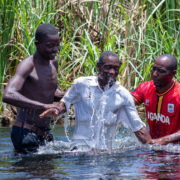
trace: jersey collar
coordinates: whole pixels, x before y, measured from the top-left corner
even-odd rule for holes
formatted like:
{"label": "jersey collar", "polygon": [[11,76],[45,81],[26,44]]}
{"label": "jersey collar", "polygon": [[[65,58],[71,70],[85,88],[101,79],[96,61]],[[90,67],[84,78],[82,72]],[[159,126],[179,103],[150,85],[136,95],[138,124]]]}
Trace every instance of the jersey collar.
{"label": "jersey collar", "polygon": [[157,93],[158,96],[162,96],[169,92],[174,86],[175,85],[175,81],[173,79],[173,82],[169,89],[168,88],[165,92],[161,93]]}

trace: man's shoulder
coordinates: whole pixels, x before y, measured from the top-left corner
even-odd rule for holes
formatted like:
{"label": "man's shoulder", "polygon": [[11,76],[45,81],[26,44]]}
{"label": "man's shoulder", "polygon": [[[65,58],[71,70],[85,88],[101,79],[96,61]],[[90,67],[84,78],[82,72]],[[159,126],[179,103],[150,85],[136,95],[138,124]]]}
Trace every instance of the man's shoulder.
{"label": "man's shoulder", "polygon": [[51,65],[52,63],[57,69],[58,67],[58,60],[56,56],[54,59],[54,60],[51,61]]}
{"label": "man's shoulder", "polygon": [[33,63],[33,55],[29,56],[22,60],[21,62]]}
{"label": "man's shoulder", "polygon": [[144,102],[144,101],[147,96],[148,98],[154,94],[155,92],[155,87],[153,81],[151,80],[152,81],[147,81],[140,83],[138,87],[135,90],[131,91],[131,93],[136,103],[136,104],[140,104]]}
{"label": "man's shoulder", "polygon": [[180,105],[180,83],[178,82],[175,83],[175,88],[173,94],[175,97],[176,95],[176,99]]}
{"label": "man's shoulder", "polygon": [[172,87],[170,91],[171,93],[172,94],[176,96],[180,97],[180,83],[178,82],[174,82],[173,89]]}
{"label": "man's shoulder", "polygon": [[180,91],[180,83],[177,81],[175,84],[177,89]]}
{"label": "man's shoulder", "polygon": [[17,67],[16,73],[22,73],[20,72],[25,73],[31,71],[33,68],[34,67],[33,56],[30,56],[26,58],[19,63]]}
{"label": "man's shoulder", "polygon": [[119,84],[121,83],[117,82],[116,83],[114,87],[116,91],[116,94],[118,94],[122,97],[132,97],[130,95],[130,91],[125,87]]}
{"label": "man's shoulder", "polygon": [[145,91],[152,89],[156,88],[155,87],[153,81],[151,80],[152,81],[147,81],[140,83],[138,87],[136,87],[140,90]]}
{"label": "man's shoulder", "polygon": [[146,81],[139,84],[141,85],[150,86],[154,86],[153,80],[149,81]]}
{"label": "man's shoulder", "polygon": [[74,80],[74,83],[89,84],[87,85],[95,84],[97,81],[97,77],[95,76],[84,76],[82,77],[78,77],[78,78]]}
{"label": "man's shoulder", "polygon": [[129,92],[129,91],[126,87],[122,86],[119,82],[116,81],[115,87],[116,91],[118,91],[121,92],[119,91]]}

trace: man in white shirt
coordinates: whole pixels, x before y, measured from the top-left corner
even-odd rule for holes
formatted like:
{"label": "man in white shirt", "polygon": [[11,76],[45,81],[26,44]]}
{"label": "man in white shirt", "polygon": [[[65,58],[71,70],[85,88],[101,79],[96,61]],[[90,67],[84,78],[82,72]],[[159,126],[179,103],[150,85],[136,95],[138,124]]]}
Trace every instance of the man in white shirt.
{"label": "man in white shirt", "polygon": [[69,109],[72,104],[74,105],[76,121],[75,131],[72,138],[72,143],[71,145],[72,149],[111,149],[113,140],[114,140],[117,128],[120,122],[127,128],[131,129],[142,143],[151,143],[151,138],[144,124],[140,119],[136,110],[133,99],[128,90],[121,86],[116,80],[119,70],[121,64],[117,55],[111,51],[107,51],[102,53],[97,64],[98,76],[81,77],[75,80],[71,87],[67,92],[61,101],[57,104],[57,108],[52,108],[46,111],[40,115],[40,117],[49,116],[57,116],[61,113],[69,110]]}

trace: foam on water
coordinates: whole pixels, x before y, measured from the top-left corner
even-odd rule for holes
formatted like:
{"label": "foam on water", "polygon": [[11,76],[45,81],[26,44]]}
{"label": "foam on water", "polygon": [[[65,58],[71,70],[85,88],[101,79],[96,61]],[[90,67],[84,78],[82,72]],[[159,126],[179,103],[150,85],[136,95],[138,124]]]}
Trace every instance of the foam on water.
{"label": "foam on water", "polygon": [[80,149],[71,151],[69,142],[60,141],[48,142],[45,146],[41,146],[38,150],[37,154],[68,154],[77,155],[83,153],[87,153],[93,155],[101,154],[122,153],[129,150],[142,149],[152,150],[157,151],[165,151],[171,153],[180,153],[180,145],[176,144],[160,145],[152,145],[142,144],[135,138],[137,137],[130,136],[126,136],[128,137],[118,138],[114,141],[114,145],[111,150],[103,149],[98,149],[100,150],[94,149],[91,150],[87,149]]}
{"label": "foam on water", "polygon": [[69,142],[59,141],[54,141],[52,142],[47,142],[45,146],[40,146],[38,150],[37,154],[57,154],[61,153],[65,151],[68,151],[66,152],[70,151],[70,144]]}

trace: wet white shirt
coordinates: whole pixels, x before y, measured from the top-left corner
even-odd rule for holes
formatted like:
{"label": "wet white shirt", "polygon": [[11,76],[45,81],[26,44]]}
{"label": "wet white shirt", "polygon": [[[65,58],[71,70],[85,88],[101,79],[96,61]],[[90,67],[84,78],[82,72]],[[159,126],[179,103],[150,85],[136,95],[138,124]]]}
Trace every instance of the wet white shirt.
{"label": "wet white shirt", "polygon": [[75,80],[71,87],[67,92],[61,101],[65,103],[67,111],[68,111],[71,105],[74,104],[76,124],[75,131],[72,138],[72,146],[79,146],[83,147],[84,146],[91,149],[93,148],[98,149],[107,149],[112,148],[112,142],[115,137],[117,128],[121,122],[126,128],[130,128],[133,132],[137,131],[146,125],[141,121],[136,110],[133,99],[128,90],[123,87],[117,82],[110,88],[108,88],[104,91],[100,88],[96,76],[90,76],[88,77],[81,77]]}

